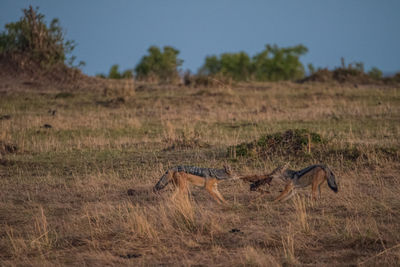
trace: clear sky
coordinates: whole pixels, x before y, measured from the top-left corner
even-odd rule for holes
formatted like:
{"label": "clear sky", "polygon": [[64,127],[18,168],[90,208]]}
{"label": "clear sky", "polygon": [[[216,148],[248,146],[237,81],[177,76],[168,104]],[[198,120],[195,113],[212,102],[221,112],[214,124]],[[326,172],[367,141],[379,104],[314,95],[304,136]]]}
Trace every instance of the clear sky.
{"label": "clear sky", "polygon": [[22,15],[21,9],[30,6],[39,6],[40,12],[44,14],[47,22],[56,17],[60,19],[61,25],[66,31],[67,39],[75,40],[78,45],[74,52],[78,59],[87,62],[82,71],[90,75],[102,72],[106,74],[112,64],[119,64],[122,69],[133,68],[151,45],[163,46],[170,45],[180,50],[180,58],[184,60],[183,69],[198,70],[207,55],[244,51],[251,56],[264,49],[265,44],[276,44],[282,47],[304,44],[310,51],[300,59],[305,64],[312,63],[316,67],[325,67],[332,68],[340,65],[340,58],[344,57],[346,62],[363,61],[367,70],[375,66],[387,73],[400,72],[400,0],[277,0],[273,1],[261,0],[198,0],[144,0],[140,1],[128,0],[71,0],[67,1],[55,0],[0,0],[0,24],[2,31],[6,23],[18,20]]}

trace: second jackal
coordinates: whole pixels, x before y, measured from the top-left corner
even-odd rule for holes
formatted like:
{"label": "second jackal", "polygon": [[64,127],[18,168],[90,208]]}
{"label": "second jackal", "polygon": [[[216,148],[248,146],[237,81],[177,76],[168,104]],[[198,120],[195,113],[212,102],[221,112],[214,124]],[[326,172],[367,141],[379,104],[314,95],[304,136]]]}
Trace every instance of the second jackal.
{"label": "second jackal", "polygon": [[[295,189],[299,188],[303,188],[312,185],[312,196],[315,200],[317,196],[317,190],[320,196],[320,187],[326,180],[328,185],[334,192],[338,192],[338,187],[336,183],[335,176],[331,170],[327,166],[323,165],[311,165],[301,170],[297,171],[289,169],[285,167],[279,167],[272,172],[270,177],[275,178],[279,178],[287,183],[283,191],[274,201],[284,201],[290,199],[295,193]],[[262,184],[256,182],[252,184],[251,189],[255,190],[255,188]]]}

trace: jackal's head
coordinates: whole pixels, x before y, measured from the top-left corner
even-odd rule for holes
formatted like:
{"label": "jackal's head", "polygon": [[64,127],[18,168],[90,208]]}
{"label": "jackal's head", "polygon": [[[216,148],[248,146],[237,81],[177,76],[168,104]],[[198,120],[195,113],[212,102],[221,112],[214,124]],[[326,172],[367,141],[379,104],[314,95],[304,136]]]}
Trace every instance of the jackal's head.
{"label": "jackal's head", "polygon": [[285,169],[286,171],[289,165],[287,162],[286,164],[279,166],[272,171],[269,175],[274,178],[278,178],[282,176],[285,171]]}
{"label": "jackal's head", "polygon": [[225,171],[228,175],[232,175],[233,173],[233,171],[230,165],[225,165],[223,166]]}
{"label": "jackal's head", "polygon": [[156,192],[162,189],[167,186],[167,183],[168,185],[170,178],[169,180],[170,174],[169,176],[167,172],[166,174],[163,175],[154,187],[153,190],[153,192]]}

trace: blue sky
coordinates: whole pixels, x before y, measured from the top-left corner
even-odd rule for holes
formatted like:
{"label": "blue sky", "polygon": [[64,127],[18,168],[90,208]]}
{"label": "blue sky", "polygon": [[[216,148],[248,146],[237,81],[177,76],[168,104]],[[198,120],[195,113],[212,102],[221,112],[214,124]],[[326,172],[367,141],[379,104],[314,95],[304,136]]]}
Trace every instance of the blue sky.
{"label": "blue sky", "polygon": [[344,57],[346,62],[363,61],[367,70],[375,66],[388,73],[400,71],[400,0],[383,0],[379,1],[361,0],[301,0],[262,1],[256,0],[241,1],[231,0],[203,0],[199,1],[181,0],[138,1],[120,0],[111,1],[105,0],[72,0],[68,1],[54,0],[0,0],[0,24],[2,31],[6,23],[18,20],[22,15],[21,9],[30,5],[39,6],[39,10],[45,15],[48,23],[54,17],[59,18],[62,27],[66,29],[67,39],[75,40],[78,45],[74,51],[77,59],[87,62],[82,71],[90,75],[102,72],[107,72],[112,64],[119,64],[122,69],[133,68],[151,45],[163,46],[170,45],[180,50],[180,58],[184,60],[183,69],[198,70],[207,55],[244,51],[251,56],[264,49],[265,44],[276,44],[282,47],[304,44],[310,51],[300,59],[305,64],[311,63],[315,66],[332,68],[340,65],[340,58]]}

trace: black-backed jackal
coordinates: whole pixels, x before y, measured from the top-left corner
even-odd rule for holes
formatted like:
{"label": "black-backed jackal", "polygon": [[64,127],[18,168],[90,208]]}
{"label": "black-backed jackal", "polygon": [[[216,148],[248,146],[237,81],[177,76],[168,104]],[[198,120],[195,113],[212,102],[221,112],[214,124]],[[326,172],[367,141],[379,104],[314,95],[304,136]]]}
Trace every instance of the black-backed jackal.
{"label": "black-backed jackal", "polygon": [[177,166],[167,170],[154,187],[152,191],[157,192],[164,188],[170,182],[174,184],[176,188],[176,191],[173,196],[174,197],[178,194],[187,196],[189,184],[205,188],[214,199],[219,203],[227,203],[218,190],[218,183],[224,180],[233,179],[233,180],[240,179],[247,182],[256,182],[265,178],[269,179],[270,175],[251,175],[241,176],[235,175],[229,166],[224,166],[224,169],[203,168],[192,166]]}
{"label": "black-backed jackal", "polygon": [[[285,167],[287,166],[279,167],[270,174],[270,179],[274,178],[278,178],[287,183],[283,191],[274,201],[285,201],[291,198],[295,193],[295,188],[303,188],[312,185],[312,196],[315,200],[317,196],[317,190],[320,197],[320,187],[326,180],[328,185],[334,192],[338,192],[338,187],[336,183],[334,174],[327,166],[323,165],[312,165],[310,166],[298,171],[291,170]],[[250,188],[254,190],[261,185],[260,180],[252,184]]]}
{"label": "black-backed jackal", "polygon": [[224,166],[224,169],[203,168],[192,166],[177,166],[167,170],[154,187],[152,191],[156,192],[164,188],[168,183],[172,182],[177,189],[174,195],[181,193],[180,194],[188,195],[188,185],[192,184],[196,186],[204,187],[215,200],[219,203],[226,203],[226,201],[223,197],[218,190],[217,186],[220,181],[228,179],[235,178],[229,166]]}

